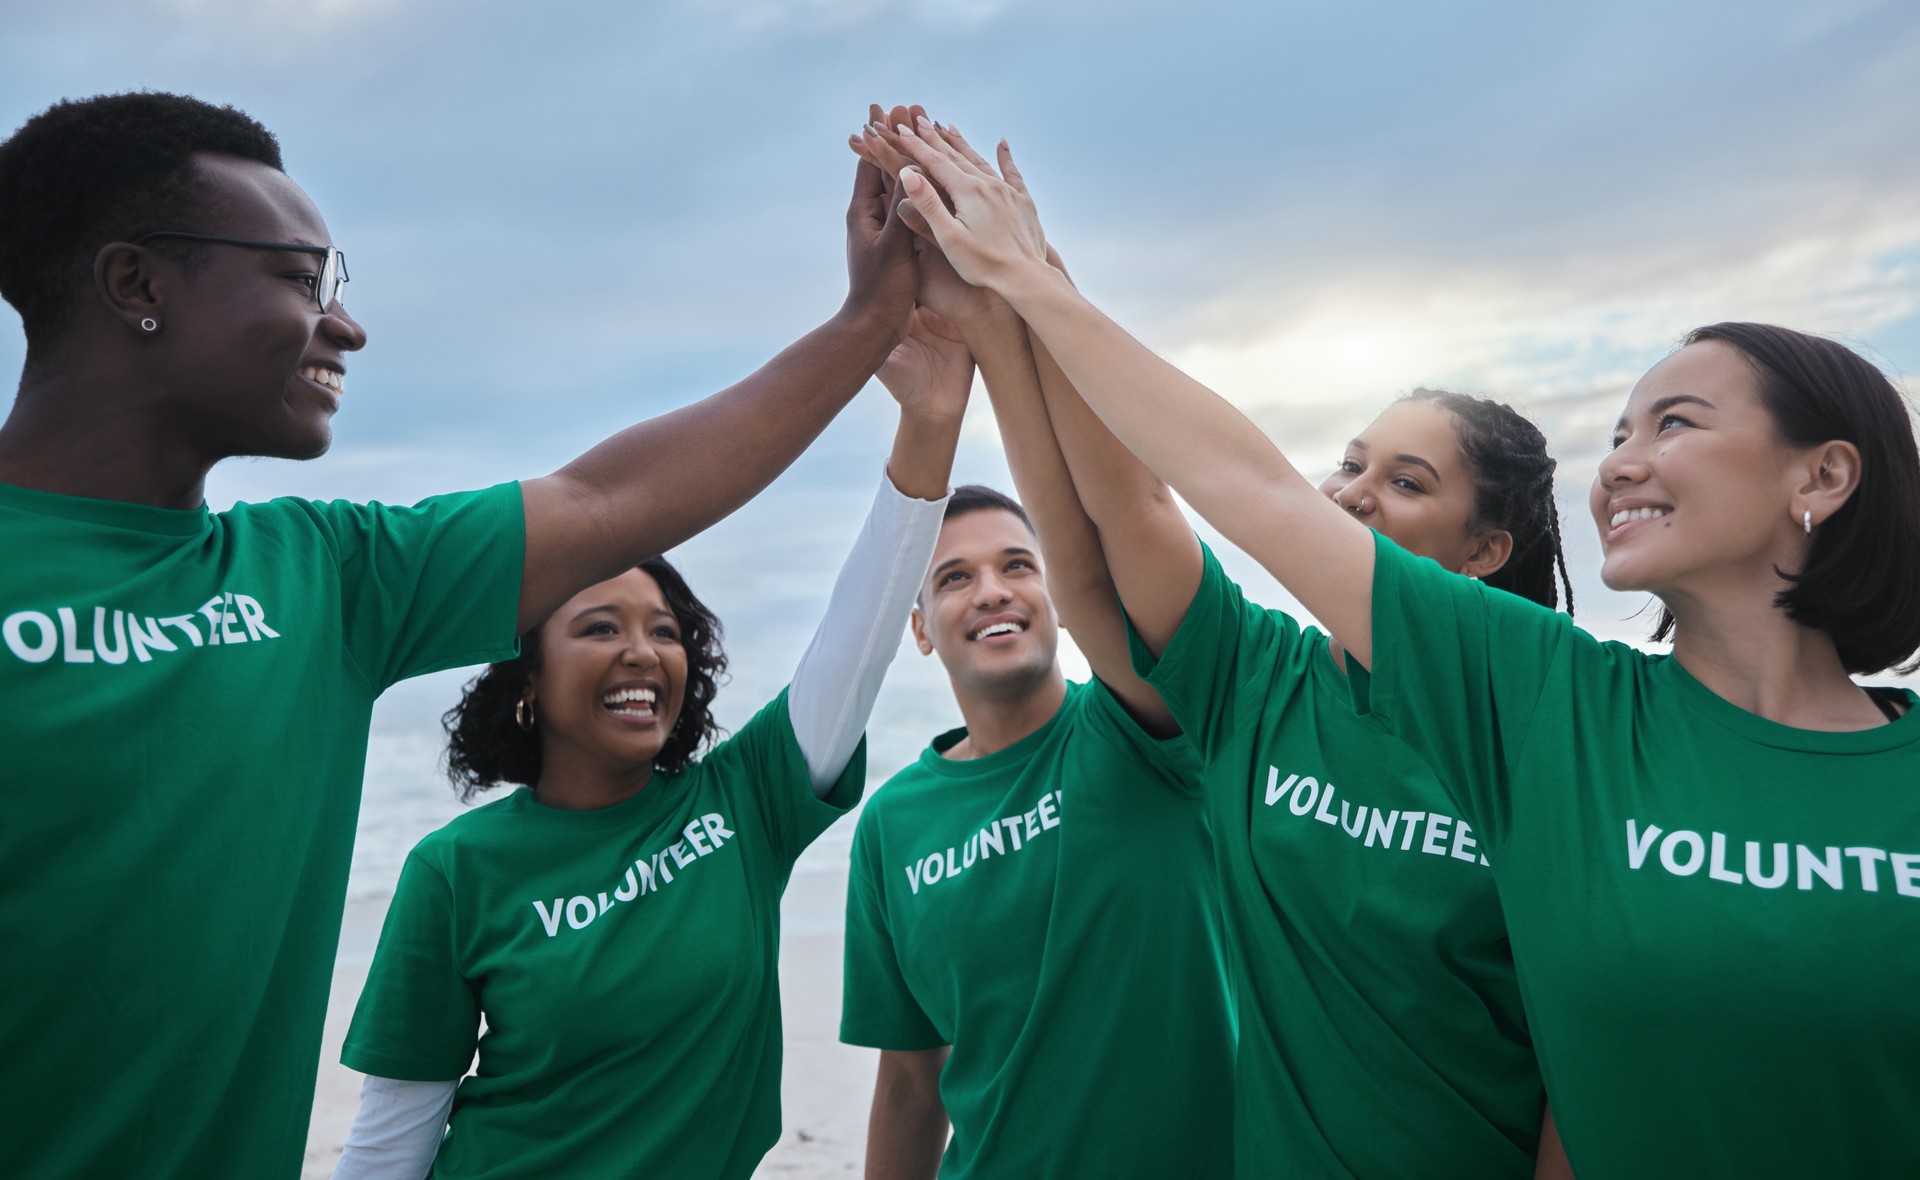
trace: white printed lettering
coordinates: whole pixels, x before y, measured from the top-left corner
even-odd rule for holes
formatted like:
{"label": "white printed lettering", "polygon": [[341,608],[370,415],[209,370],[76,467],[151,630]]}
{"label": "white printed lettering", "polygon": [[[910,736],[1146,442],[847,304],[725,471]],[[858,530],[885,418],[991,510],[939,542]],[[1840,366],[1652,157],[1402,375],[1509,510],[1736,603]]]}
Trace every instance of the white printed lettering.
{"label": "white printed lettering", "polygon": [[922,879],[926,884],[931,885],[942,879],[945,871],[945,862],[942,854],[936,853],[929,856],[922,861],[921,871]]}
{"label": "white printed lettering", "polygon": [[1284,784],[1279,783],[1279,771],[1277,766],[1270,768],[1266,789],[1265,800],[1267,806],[1272,807],[1291,790],[1299,776],[1295,774],[1289,776]]}
{"label": "white printed lettering", "polygon": [[248,642],[248,636],[242,632],[236,631],[232,628],[237,616],[229,608],[233,603],[233,595],[229,592],[224,594],[225,603],[220,614],[222,641],[223,645]]}
{"label": "white printed lettering", "polygon": [[681,841],[672,845],[667,849],[675,863],[676,868],[684,868],[698,858],[689,850],[684,851],[686,847],[685,842]]}
{"label": "white printed lettering", "polygon": [[1418,834],[1420,826],[1418,821],[1425,818],[1427,813],[1419,811],[1410,811],[1403,814],[1403,818],[1407,821],[1405,838],[1400,847],[1403,852],[1411,849],[1413,841]]}
{"label": "white printed lettering", "polygon": [[1312,810],[1316,802],[1320,785],[1317,779],[1310,776],[1301,779],[1293,791],[1288,803],[1289,809],[1293,814],[1304,816]]}
{"label": "white printed lettering", "polygon": [[181,631],[186,635],[193,647],[199,647],[203,645],[203,641],[197,628],[191,616],[160,617],[159,622],[162,626],[172,626]]}
{"label": "white printed lettering", "polygon": [[1023,817],[1025,828],[1026,839],[1031,840],[1039,834],[1040,829],[1037,817],[1037,808],[1025,813]]}
{"label": "white printed lettering", "polygon": [[1890,865],[1893,872],[1896,891],[1902,895],[1912,897],[1920,897],[1920,854],[1892,853],[1890,857]]}
{"label": "white printed lettering", "polygon": [[1359,805],[1354,811],[1354,819],[1352,825],[1347,822],[1349,800],[1342,799],[1341,804],[1341,815],[1340,826],[1350,838],[1359,838],[1366,825],[1366,820],[1369,809],[1367,805]]}
{"label": "white printed lettering", "polygon": [[198,607],[198,613],[207,619],[207,646],[222,644],[221,621],[224,613],[223,596],[217,595]]}
{"label": "white printed lettering", "polygon": [[616,887],[614,896],[618,900],[623,902],[632,900],[638,896],[639,888],[635,867],[630,866],[626,869],[621,886]]}
{"label": "white printed lettering", "polygon": [[1004,818],[998,821],[999,825],[1006,830],[1016,852],[1022,848],[1021,824],[1019,816]]}
{"label": "white printed lettering", "polygon": [[1662,833],[1662,829],[1656,825],[1651,825],[1647,828],[1643,839],[1637,832],[1637,821],[1631,818],[1626,821],[1629,850],[1629,868],[1635,870],[1640,869],[1644,863],[1647,855],[1658,836]]}
{"label": "white printed lettering", "polygon": [[1867,847],[1851,847],[1844,849],[1845,854],[1858,860],[1860,866],[1861,886],[1864,891],[1877,892],[1879,888],[1877,873],[1877,862],[1885,860],[1888,855],[1883,850]]}
{"label": "white printed lettering", "polygon": [[906,866],[906,871],[910,885],[910,891],[916,895],[920,886],[920,862],[913,862]]}
{"label": "white printed lettering", "polygon": [[705,856],[713,850],[711,846],[707,844],[700,822],[696,819],[688,823],[683,830],[685,841],[697,856]]}
{"label": "white printed lettering", "polygon": [[164,635],[160,622],[150,617],[144,620],[128,615],[129,637],[136,659],[140,662],[150,662],[153,651],[171,652],[178,650],[176,645]]}
{"label": "white printed lettering", "polygon": [[564,906],[564,900],[560,898],[554,898],[551,912],[542,901],[536,900],[533,904],[538,912],[548,937],[556,937]]}
{"label": "white printed lettering", "polygon": [[578,930],[586,928],[597,916],[593,901],[585,896],[574,896],[568,900],[566,908],[566,920],[573,929]]}
{"label": "white printed lettering", "polygon": [[1843,888],[1843,869],[1839,848],[1830,846],[1825,849],[1823,856],[1818,856],[1804,844],[1796,847],[1797,887],[1801,890],[1811,890],[1812,878],[1816,875],[1832,889],[1838,890]]}
{"label": "white printed lettering", "polygon": [[1038,806],[1038,813],[1042,829],[1050,829],[1057,826],[1060,822],[1055,809],[1054,792],[1040,798]]}
{"label": "white printed lettering", "polygon": [[1730,870],[1725,866],[1727,840],[1723,833],[1713,832],[1711,836],[1711,852],[1708,877],[1734,884],[1740,884],[1745,881],[1740,873]]}
{"label": "white printed lettering", "polygon": [[1771,889],[1778,888],[1785,884],[1791,868],[1791,859],[1789,855],[1789,846],[1785,843],[1774,843],[1773,848],[1773,871],[1763,874],[1760,865],[1760,853],[1763,846],[1757,841],[1746,841],[1746,878],[1754,884],[1763,888]]}
{"label": "white printed lettering", "polygon": [[999,826],[995,824],[981,829],[979,833],[981,856],[983,860],[987,858],[989,845],[994,855],[1005,855],[1005,843]]}
{"label": "white printed lettering", "polygon": [[1422,843],[1421,852],[1430,855],[1446,855],[1446,829],[1452,822],[1450,817],[1435,813],[1428,816],[1425,837]]}
{"label": "white printed lettering", "polygon": [[1383,812],[1376,807],[1362,847],[1372,847],[1378,837],[1383,848],[1392,848],[1394,830],[1401,813],[1397,811]]}
{"label": "white printed lettering", "polygon": [[[8,646],[19,659],[32,663],[41,663],[50,659],[57,649],[59,638],[52,619],[39,611],[23,610],[11,613],[0,627]],[[24,628],[31,624],[38,632],[38,639],[32,643],[27,642]]]}
{"label": "white printed lettering", "polygon": [[98,657],[107,664],[119,665],[127,662],[128,654],[125,612],[115,609],[112,618],[114,642],[111,647],[106,643],[107,621],[106,608],[96,606],[94,610],[93,625],[93,640]]}
{"label": "white printed lettering", "polygon": [[231,594],[231,600],[238,609],[250,637],[255,640],[279,637],[279,633],[267,624],[264,617],[264,611],[259,602],[248,594]]}
{"label": "white printed lettering", "polygon": [[[1663,866],[1671,873],[1680,876],[1689,876],[1698,871],[1705,858],[1705,844],[1697,833],[1690,831],[1676,831],[1668,834],[1661,844],[1660,855]],[[1684,844],[1692,850],[1684,868],[1676,856],[1675,847]]]}
{"label": "white printed lettering", "polygon": [[56,609],[60,620],[64,643],[63,658],[66,663],[91,663],[96,659],[93,651],[78,646],[77,621],[73,609],[69,607],[60,607]]}
{"label": "white printed lettering", "polygon": [[711,842],[716,849],[722,844],[724,840],[734,835],[732,831],[726,828],[723,817],[717,813],[707,813],[701,817],[701,822]]}
{"label": "white printed lettering", "polygon": [[1336,791],[1335,785],[1330,781],[1325,784],[1325,790],[1318,807],[1314,813],[1314,818],[1319,821],[1331,825],[1337,824],[1337,819],[1331,810]]}
{"label": "white printed lettering", "polygon": [[1478,843],[1472,838],[1470,825],[1463,821],[1455,821],[1453,839],[1449,854],[1453,858],[1474,863],[1480,859],[1474,851]]}

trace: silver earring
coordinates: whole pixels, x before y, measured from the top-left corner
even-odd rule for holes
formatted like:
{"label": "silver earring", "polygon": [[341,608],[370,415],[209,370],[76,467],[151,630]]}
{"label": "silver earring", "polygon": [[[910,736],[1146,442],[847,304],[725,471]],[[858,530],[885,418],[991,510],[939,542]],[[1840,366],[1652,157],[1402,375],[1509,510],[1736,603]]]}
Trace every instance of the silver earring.
{"label": "silver earring", "polygon": [[1803,527],[1806,535],[1811,537],[1812,531],[1811,511],[1808,509],[1803,512]]}
{"label": "silver earring", "polygon": [[159,325],[157,321],[151,317],[145,317],[140,322],[140,327],[145,331],[149,333],[156,331]]}
{"label": "silver earring", "polygon": [[524,731],[531,732],[535,726],[535,719],[530,699],[523,698],[516,703],[514,714],[517,725]]}

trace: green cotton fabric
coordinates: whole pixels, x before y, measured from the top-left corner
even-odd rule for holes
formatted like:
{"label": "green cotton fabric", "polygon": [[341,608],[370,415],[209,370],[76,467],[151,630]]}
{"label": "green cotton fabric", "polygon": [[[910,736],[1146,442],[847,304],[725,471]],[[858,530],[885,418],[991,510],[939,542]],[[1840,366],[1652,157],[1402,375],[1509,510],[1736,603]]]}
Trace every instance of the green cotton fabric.
{"label": "green cotton fabric", "polygon": [[512,654],[525,529],[517,484],[403,507],[281,500],[219,512],[170,510],[0,487],[0,719],[5,718],[0,835],[0,1089],[6,1175],[17,1178],[290,1178],[300,1174],[361,788],[372,702],[385,687],[404,677]]}
{"label": "green cotton fabric", "polygon": [[961,762],[943,756],[967,731],[949,731],[875,794],[858,821],[848,893],[842,1041],[895,1051],[953,1046],[939,1085],[954,1132],[939,1173],[948,1180],[1100,1177],[1104,1180],[1204,1180],[1231,1175],[1231,1037],[1210,842],[1197,792],[1197,765],[1185,740],[1156,741],[1137,726],[1103,684],[1070,684],[1065,702],[1048,724],[1003,751]]}
{"label": "green cotton fabric", "polygon": [[825,799],[815,797],[783,693],[731,737],[684,771],[658,775],[637,795],[605,809],[577,811],[543,807],[527,788],[456,818],[419,842],[406,863],[340,1060],[351,1069],[388,1078],[428,1081],[460,1078],[479,1053],[474,1073],[461,1081],[432,1177],[471,1180],[618,1177],[746,1178],[780,1134],[781,1021],[777,964],[781,896],[799,853],[861,797],[865,773],[864,741]]}
{"label": "green cotton fabric", "polygon": [[1238,1022],[1235,1140],[1238,1175],[1364,1180],[1531,1177],[1544,1097],[1493,878],[1473,832],[1426,763],[1373,719],[1357,716],[1325,635],[1248,601],[1208,549],[1201,583],[1178,630],[1157,662],[1133,634],[1135,669],[1155,687],[1202,757]]}
{"label": "green cotton fabric", "polygon": [[1854,732],[1801,731],[1749,714],[1703,688],[1675,659],[1593,639],[1560,615],[1412,557],[1380,538],[1375,556],[1372,673],[1353,676],[1355,700],[1433,762],[1486,850],[1501,897],[1555,1121],[1579,1180],[1678,1177],[1920,1176],[1920,750],[1920,708],[1889,724]]}

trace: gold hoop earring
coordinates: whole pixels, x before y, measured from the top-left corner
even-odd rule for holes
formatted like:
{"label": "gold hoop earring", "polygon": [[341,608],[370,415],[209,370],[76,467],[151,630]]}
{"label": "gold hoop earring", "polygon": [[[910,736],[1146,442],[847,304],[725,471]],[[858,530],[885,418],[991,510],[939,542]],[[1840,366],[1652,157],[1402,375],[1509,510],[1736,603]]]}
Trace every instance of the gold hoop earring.
{"label": "gold hoop earring", "polygon": [[519,727],[524,731],[531,732],[535,727],[535,718],[530,698],[523,698],[516,703],[514,711],[514,717]]}

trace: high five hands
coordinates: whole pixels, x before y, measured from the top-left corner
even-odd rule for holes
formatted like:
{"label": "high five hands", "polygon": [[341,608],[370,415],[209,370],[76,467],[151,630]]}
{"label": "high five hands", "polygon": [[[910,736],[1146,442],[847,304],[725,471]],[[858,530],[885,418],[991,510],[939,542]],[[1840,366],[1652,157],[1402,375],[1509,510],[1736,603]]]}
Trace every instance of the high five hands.
{"label": "high five hands", "polygon": [[1031,196],[1004,140],[997,145],[998,169],[976,152],[956,128],[936,126],[920,107],[895,107],[883,117],[878,106],[870,107],[871,124],[849,143],[863,159],[897,177],[908,200],[897,206],[895,215],[922,237],[930,235],[961,278],[971,284],[1003,292],[1021,276],[1039,273],[1034,267],[1047,267],[1047,244]]}

